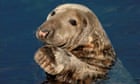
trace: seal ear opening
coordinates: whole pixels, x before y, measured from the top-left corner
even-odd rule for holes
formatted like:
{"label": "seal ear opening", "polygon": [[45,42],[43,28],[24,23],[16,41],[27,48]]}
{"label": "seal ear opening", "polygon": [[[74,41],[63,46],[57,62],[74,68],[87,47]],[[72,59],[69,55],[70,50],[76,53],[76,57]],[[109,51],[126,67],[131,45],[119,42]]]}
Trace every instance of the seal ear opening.
{"label": "seal ear opening", "polygon": [[85,18],[83,20],[84,27],[88,29],[89,32],[91,32],[95,29],[96,25],[95,26],[96,22],[96,18],[97,18],[94,14],[94,13],[89,12],[85,12],[85,16],[84,14]]}
{"label": "seal ear opening", "polygon": [[87,25],[87,21],[84,17],[83,22],[85,28]]}

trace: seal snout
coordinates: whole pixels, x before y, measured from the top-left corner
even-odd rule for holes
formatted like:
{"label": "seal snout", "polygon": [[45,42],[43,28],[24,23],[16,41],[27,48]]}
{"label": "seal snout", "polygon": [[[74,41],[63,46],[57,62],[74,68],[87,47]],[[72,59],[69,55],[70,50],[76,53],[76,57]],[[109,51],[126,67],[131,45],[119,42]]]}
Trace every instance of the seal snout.
{"label": "seal snout", "polygon": [[40,39],[45,39],[50,35],[52,31],[47,29],[43,29],[45,30],[39,30],[37,34],[37,37]]}
{"label": "seal snout", "polygon": [[39,31],[39,36],[42,38],[46,38],[48,36],[49,32],[50,31],[45,30],[47,31]]}

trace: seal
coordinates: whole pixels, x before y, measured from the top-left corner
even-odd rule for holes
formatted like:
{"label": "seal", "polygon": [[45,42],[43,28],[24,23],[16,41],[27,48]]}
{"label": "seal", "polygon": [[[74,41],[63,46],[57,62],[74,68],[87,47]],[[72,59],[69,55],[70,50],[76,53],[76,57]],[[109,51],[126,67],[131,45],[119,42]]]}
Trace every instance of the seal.
{"label": "seal", "polygon": [[[111,43],[100,22],[97,17],[90,9],[85,6],[78,4],[62,4],[50,12],[45,22],[37,29],[36,33],[36,37],[45,44],[40,48],[36,51],[34,59],[39,65],[53,80],[61,82],[60,84],[91,84],[91,82],[97,83],[95,82],[100,80],[107,79],[107,75],[109,71],[114,63],[116,58],[116,55]],[[54,83],[57,84],[59,83]]]}

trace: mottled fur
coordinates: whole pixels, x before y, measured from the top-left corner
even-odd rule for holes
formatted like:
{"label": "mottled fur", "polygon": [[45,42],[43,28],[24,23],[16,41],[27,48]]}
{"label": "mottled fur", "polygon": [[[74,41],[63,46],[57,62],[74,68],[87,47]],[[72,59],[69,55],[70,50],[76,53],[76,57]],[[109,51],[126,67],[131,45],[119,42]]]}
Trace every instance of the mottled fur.
{"label": "mottled fur", "polygon": [[[51,82],[51,78],[57,82],[51,84],[91,84],[91,82],[95,82],[94,83],[98,80],[106,79],[107,74],[111,67],[115,61],[115,53],[111,44],[105,32],[100,23],[95,15],[91,10],[84,6],[76,4],[66,4],[58,6],[56,9],[53,10],[53,14],[51,13],[49,14],[47,19],[38,29],[36,34],[37,38],[45,43],[45,45],[38,50],[35,55],[35,61],[40,65],[42,69],[50,75],[52,75],[48,78]],[[70,24],[70,20],[75,20],[76,22],[74,25]]]}

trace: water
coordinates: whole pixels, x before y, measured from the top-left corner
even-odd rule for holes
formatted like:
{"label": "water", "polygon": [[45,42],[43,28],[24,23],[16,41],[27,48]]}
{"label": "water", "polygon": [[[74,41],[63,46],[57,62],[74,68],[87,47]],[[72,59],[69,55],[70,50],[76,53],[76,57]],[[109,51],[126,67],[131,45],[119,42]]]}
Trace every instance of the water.
{"label": "water", "polygon": [[126,73],[124,74],[129,74],[128,77],[132,77],[132,79],[136,80],[138,84],[140,84],[140,29],[140,1],[138,0],[116,0],[118,1],[110,0],[106,0],[108,1],[102,0],[85,0],[81,1],[67,0],[63,0],[59,1],[55,0],[10,0],[12,1],[6,0],[0,0],[0,55],[0,83],[3,84],[40,84],[43,79],[44,81],[45,77],[44,73],[34,61],[33,59],[34,53],[37,49],[37,48],[41,46],[41,43],[37,40],[36,39],[34,34],[38,26],[45,20],[48,13],[54,8],[58,5],[64,3],[77,3],[86,5],[96,13],[96,14],[99,18],[103,26],[111,40],[114,47],[116,51],[118,58],[122,61],[123,67],[130,73]]}

